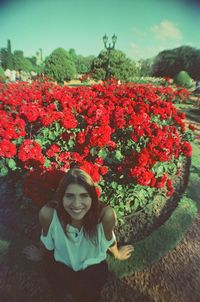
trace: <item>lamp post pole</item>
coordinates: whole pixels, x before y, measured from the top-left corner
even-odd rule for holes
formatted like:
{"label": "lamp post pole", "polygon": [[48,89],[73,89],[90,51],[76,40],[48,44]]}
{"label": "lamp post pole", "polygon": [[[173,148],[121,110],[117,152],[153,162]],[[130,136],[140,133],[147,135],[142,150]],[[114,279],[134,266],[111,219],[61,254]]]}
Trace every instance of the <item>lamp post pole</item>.
{"label": "lamp post pole", "polygon": [[106,70],[106,80],[110,79],[110,56],[111,52],[115,47],[116,42],[117,40],[117,36],[114,34],[112,37],[112,47],[110,42],[108,46],[107,47],[108,37],[105,33],[105,35],[103,37],[104,46],[105,48],[108,52],[108,58]]}

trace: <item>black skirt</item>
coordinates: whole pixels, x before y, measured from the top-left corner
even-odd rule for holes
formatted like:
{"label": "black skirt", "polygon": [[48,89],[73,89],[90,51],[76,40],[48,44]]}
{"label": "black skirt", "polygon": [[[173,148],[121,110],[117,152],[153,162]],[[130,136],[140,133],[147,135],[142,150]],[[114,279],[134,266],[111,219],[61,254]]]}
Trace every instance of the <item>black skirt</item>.
{"label": "black skirt", "polygon": [[56,301],[64,301],[63,298],[67,293],[73,297],[73,301],[80,302],[100,302],[101,291],[103,287],[107,280],[108,274],[108,266],[106,261],[102,261],[102,262],[98,264],[92,265],[83,270],[75,271],[69,267],[62,263],[55,261],[53,254],[53,252],[48,252],[45,258],[45,269],[46,277],[52,290],[55,297],[56,297]]}

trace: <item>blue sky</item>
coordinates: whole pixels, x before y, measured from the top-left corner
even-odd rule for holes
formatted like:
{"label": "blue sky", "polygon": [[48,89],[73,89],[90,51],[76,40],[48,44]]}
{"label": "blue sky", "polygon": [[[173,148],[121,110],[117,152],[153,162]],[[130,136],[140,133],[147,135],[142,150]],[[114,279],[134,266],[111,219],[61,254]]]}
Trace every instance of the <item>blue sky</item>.
{"label": "blue sky", "polygon": [[113,34],[117,35],[116,49],[119,49],[125,52],[127,56],[134,60],[153,57],[163,50],[178,47],[182,45],[189,45],[196,48],[200,48],[200,1],[196,0],[110,0],[0,0],[0,47],[6,47],[8,38],[12,44],[12,50],[23,50],[25,56],[33,56],[39,48],[42,48],[44,56],[49,55],[56,47],[62,47],[67,50],[74,48],[77,54],[88,55],[98,55],[100,51],[104,48],[102,38],[105,33],[109,36],[109,43]]}

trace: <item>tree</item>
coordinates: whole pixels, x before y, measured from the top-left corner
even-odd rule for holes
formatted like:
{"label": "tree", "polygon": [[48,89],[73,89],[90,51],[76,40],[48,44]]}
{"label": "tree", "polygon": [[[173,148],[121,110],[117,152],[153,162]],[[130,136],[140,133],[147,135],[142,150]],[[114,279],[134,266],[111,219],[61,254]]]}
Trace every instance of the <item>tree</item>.
{"label": "tree", "polygon": [[177,59],[175,52],[167,50],[164,51],[160,52],[156,57],[152,67],[152,74],[153,76],[162,77],[169,77],[174,78],[174,77],[179,71],[183,69],[183,68],[176,70],[178,69],[174,66],[178,64]]}
{"label": "tree", "polygon": [[95,56],[91,55],[89,56],[77,55],[75,63],[78,75],[79,74],[91,73],[91,67],[92,63],[95,58]]}
{"label": "tree", "polygon": [[34,68],[30,60],[24,57],[24,54],[22,50],[15,50],[13,54],[13,64],[14,70],[17,70],[21,69],[27,72],[30,72],[34,70]]}
{"label": "tree", "polygon": [[76,69],[75,64],[72,60],[69,54],[65,49],[61,48],[57,48],[51,53],[49,57],[46,58],[45,63],[44,70],[45,74],[56,81],[62,84],[65,80],[68,81],[74,78],[76,74]]}
{"label": "tree", "polygon": [[68,52],[70,57],[74,63],[76,63],[77,57],[77,56],[76,52],[74,48],[70,48]]}
{"label": "tree", "polygon": [[13,56],[11,50],[11,41],[9,40],[7,40],[7,48],[2,48],[0,49],[1,65],[4,69],[4,70],[8,69],[12,70],[14,69],[13,62]]}
{"label": "tree", "polygon": [[[162,76],[160,77],[167,76],[173,78],[182,70],[183,70],[187,71],[190,75],[191,77],[195,78],[197,75],[197,70],[193,67],[200,65],[200,59],[198,55],[199,50],[196,50],[195,48],[188,46],[183,46],[170,50],[165,50],[159,53],[156,57],[152,67],[152,75],[155,76]],[[192,71],[196,70],[195,72]]]}
{"label": "tree", "polygon": [[144,76],[142,77],[150,76],[152,71],[152,67],[153,61],[155,59],[151,59],[150,58],[146,59],[143,59],[139,60],[139,76]]}
{"label": "tree", "polygon": [[121,80],[128,81],[137,74],[137,71],[136,64],[128,58],[126,56],[122,51],[118,50],[112,50],[110,54],[110,59],[108,51],[101,51],[97,58],[94,59],[91,67],[93,76],[94,78],[99,80],[100,79],[105,80],[106,78],[106,74],[108,66],[108,60],[109,62],[109,72],[111,76],[117,79]]}
{"label": "tree", "polygon": [[189,66],[188,67],[188,72],[194,80],[199,81],[200,81],[200,49],[199,49],[195,50],[195,51],[192,56],[192,59]]}
{"label": "tree", "polygon": [[7,43],[7,50],[9,54],[12,54],[11,47],[11,42],[8,38]]}

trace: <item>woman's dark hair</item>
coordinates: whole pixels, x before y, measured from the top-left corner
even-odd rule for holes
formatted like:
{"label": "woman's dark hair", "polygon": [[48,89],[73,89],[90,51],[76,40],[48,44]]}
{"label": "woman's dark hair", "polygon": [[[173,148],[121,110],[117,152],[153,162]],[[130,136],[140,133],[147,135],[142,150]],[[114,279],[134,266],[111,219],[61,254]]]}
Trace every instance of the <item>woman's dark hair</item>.
{"label": "woman's dark hair", "polygon": [[64,225],[65,231],[67,224],[71,223],[71,218],[64,208],[63,203],[63,197],[65,193],[67,187],[71,184],[77,184],[83,186],[89,194],[92,200],[91,206],[89,210],[84,217],[83,222],[83,231],[85,236],[91,239],[95,239],[97,234],[97,225],[99,221],[100,209],[100,204],[96,190],[95,185],[92,179],[89,174],[79,168],[76,167],[71,169],[66,173],[65,173],[60,182],[56,191],[55,195],[55,199],[57,204],[56,206],[58,214],[59,219]]}

